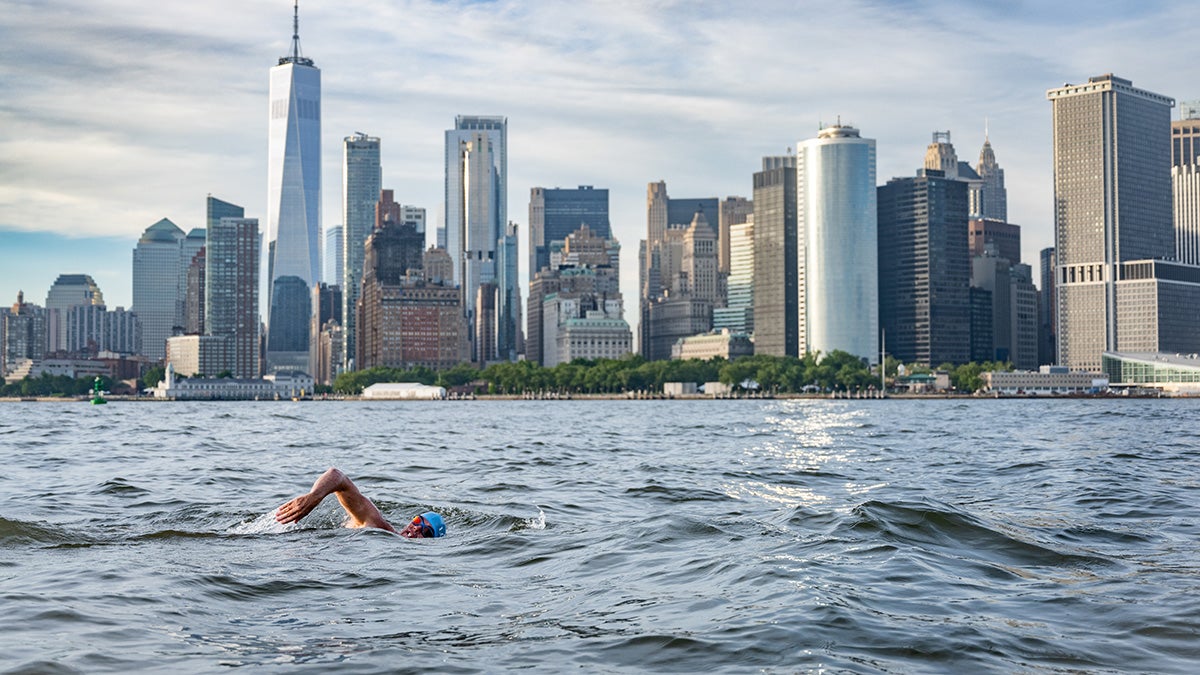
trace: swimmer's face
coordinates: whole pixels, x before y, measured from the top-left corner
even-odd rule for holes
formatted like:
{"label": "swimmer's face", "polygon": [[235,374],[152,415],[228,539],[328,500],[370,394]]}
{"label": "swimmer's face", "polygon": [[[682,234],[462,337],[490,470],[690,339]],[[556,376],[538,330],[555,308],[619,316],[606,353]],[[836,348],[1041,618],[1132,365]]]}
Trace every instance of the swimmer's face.
{"label": "swimmer's face", "polygon": [[417,516],[398,533],[402,536],[408,538],[430,538],[434,536],[433,527],[421,516]]}

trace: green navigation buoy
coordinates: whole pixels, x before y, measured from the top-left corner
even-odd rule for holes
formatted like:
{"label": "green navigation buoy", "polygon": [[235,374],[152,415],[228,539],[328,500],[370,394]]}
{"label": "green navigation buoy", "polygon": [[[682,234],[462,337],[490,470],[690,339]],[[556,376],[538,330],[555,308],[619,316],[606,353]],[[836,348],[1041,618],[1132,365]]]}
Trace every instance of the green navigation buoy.
{"label": "green navigation buoy", "polygon": [[101,379],[98,375],[94,381],[91,402],[93,405],[106,404],[107,402],[103,395],[101,387]]}

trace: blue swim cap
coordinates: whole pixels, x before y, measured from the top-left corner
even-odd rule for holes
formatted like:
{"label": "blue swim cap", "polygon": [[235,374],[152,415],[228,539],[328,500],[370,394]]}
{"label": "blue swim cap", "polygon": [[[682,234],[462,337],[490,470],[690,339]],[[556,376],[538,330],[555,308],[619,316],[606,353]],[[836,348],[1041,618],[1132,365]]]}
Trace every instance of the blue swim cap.
{"label": "blue swim cap", "polygon": [[434,537],[440,537],[445,535],[446,531],[446,527],[442,518],[440,515],[432,511],[421,514],[421,515],[432,528],[434,533]]}

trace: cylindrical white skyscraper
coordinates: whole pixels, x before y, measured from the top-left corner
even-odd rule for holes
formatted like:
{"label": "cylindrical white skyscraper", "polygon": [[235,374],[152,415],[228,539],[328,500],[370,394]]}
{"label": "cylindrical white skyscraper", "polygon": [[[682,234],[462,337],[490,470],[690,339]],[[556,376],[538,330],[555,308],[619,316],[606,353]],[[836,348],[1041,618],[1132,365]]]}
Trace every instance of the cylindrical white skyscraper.
{"label": "cylindrical white skyscraper", "polygon": [[876,152],[874,140],[861,138],[857,129],[840,124],[820,130],[817,138],[801,141],[797,149],[797,181],[798,293],[799,353],[819,352],[823,355],[839,349],[877,364],[879,337],[876,177]]}

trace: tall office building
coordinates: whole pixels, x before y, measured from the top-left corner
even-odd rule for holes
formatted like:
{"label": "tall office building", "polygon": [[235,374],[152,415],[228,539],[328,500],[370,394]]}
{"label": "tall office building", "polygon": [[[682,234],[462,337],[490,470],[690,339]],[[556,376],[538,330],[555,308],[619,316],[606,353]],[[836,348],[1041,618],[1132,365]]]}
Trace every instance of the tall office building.
{"label": "tall office building", "polygon": [[971,336],[972,349],[971,360],[990,360],[1008,362],[1017,370],[1034,370],[1040,365],[1039,350],[1038,292],[1033,283],[1031,266],[1013,262],[997,254],[996,247],[989,245],[984,254],[971,257],[971,289],[985,291],[991,298],[991,318],[988,332],[991,337],[990,349],[975,336]]}
{"label": "tall office building", "polygon": [[[260,246],[258,219],[224,216],[216,220],[210,219],[206,234],[205,307],[205,331],[208,336],[215,336],[223,340],[221,368],[240,378],[260,377],[259,318],[259,280]],[[222,209],[210,210],[210,214],[237,213],[242,208],[222,202]]]}
{"label": "tall office building", "polygon": [[67,309],[67,339],[66,350],[73,354],[86,354],[94,357],[104,352],[110,352],[125,355],[135,355],[140,341],[140,323],[135,314],[120,307],[112,311],[107,310],[104,305],[78,304]]}
{"label": "tall office building", "polygon": [[924,164],[924,169],[941,171],[944,177],[953,180],[959,180],[959,162],[951,140],[951,135],[949,131],[942,132],[934,131],[931,143],[927,147]]}
{"label": "tall office building", "polygon": [[679,339],[711,331],[714,306],[724,302],[723,285],[717,270],[717,246],[716,235],[702,209],[698,208],[693,214],[691,223],[686,227],[669,225],[661,241],[653,243],[653,277],[662,281],[656,296],[642,298],[643,323],[641,348],[643,356],[650,360],[670,360],[675,342]]}
{"label": "tall office building", "polygon": [[999,221],[1007,221],[1007,199],[1004,178],[1004,171],[998,164],[987,133],[985,131],[985,141],[980,153],[979,160],[975,172],[981,182],[976,208],[972,210],[972,217],[977,217]]}
{"label": "tall office building", "polygon": [[731,274],[731,229],[733,225],[745,223],[749,220],[753,213],[753,202],[743,197],[737,196],[730,196],[720,201],[717,234],[719,243],[718,258],[719,271],[725,275]]}
{"label": "tall office building", "polygon": [[[447,143],[453,138],[460,138],[457,184],[461,189],[453,209],[458,223],[448,234],[449,251],[458,265],[455,278],[461,282],[465,312],[472,337],[489,333],[488,345],[493,344],[492,330],[478,325],[476,312],[479,289],[482,284],[495,283],[502,275],[509,286],[500,292],[505,295],[517,292],[515,273],[510,276],[501,273],[500,267],[516,263],[515,246],[510,260],[506,261],[506,228],[501,220],[504,206],[502,170],[506,160],[502,159],[504,133],[503,128],[493,131],[483,128],[474,130],[447,132]],[[495,332],[516,335],[517,325],[506,325],[503,329],[495,324]],[[484,357],[475,343],[471,359],[482,362]],[[513,353],[514,342],[506,346],[505,353]],[[506,320],[514,319],[516,314],[508,313]]]}
{"label": "tall office building", "polygon": [[684,291],[693,297],[710,302],[715,306],[725,303],[721,291],[724,287],[720,282],[718,270],[718,247],[717,236],[703,211],[698,210],[694,214],[690,225],[683,233],[680,266],[681,278],[685,281]]}
{"label": "tall office building", "polygon": [[177,299],[180,263],[180,243],[185,237],[184,232],[169,220],[164,218],[147,228],[139,240],[133,252],[132,269],[132,311],[137,314],[142,324],[142,340],[141,353],[154,360],[162,360],[166,354],[166,341],[173,333],[173,328],[177,322]]}
{"label": "tall office building", "polygon": [[587,225],[592,232],[603,238],[611,238],[611,227],[609,217],[609,193],[607,189],[596,189],[592,186],[584,185],[574,189],[547,188],[535,187],[531,189],[529,208],[529,280],[533,280],[538,272],[549,265],[550,246],[556,241],[562,242],[582,225]]}
{"label": "tall office building", "polygon": [[362,294],[357,308],[359,332],[356,361],[360,370],[378,366],[399,367],[424,366],[436,369],[449,368],[466,359],[469,345],[460,289],[448,281],[441,283],[427,279],[422,271],[426,259],[442,257],[440,248],[423,255],[424,236],[411,224],[385,220],[368,239],[365,249]]}
{"label": "tall office building", "polygon": [[776,356],[799,356],[798,319],[799,268],[797,257],[797,182],[794,156],[788,155],[789,162],[780,162],[773,158],[764,158],[762,171],[753,174],[754,230],[753,278],[754,285],[753,318],[755,337],[755,353]]}
{"label": "tall office building", "polygon": [[[454,265],[454,282],[461,284],[470,303],[474,302],[474,288],[468,288],[464,275],[464,264],[466,253],[472,247],[466,226],[483,227],[478,221],[482,211],[488,211],[492,229],[489,236],[493,246],[502,235],[507,219],[507,119],[502,116],[474,116],[458,115],[455,120],[455,128],[445,131],[445,222],[438,234],[438,246],[446,249],[451,255]],[[464,153],[468,142],[472,143],[472,158],[477,162],[473,171],[465,172]],[[485,166],[483,153],[485,146],[491,174]]]}
{"label": "tall office building", "polygon": [[44,358],[47,344],[46,313],[44,308],[24,301],[24,293],[19,291],[16,301],[7,312],[0,316],[3,326],[0,332],[3,336],[0,346],[0,377],[9,375],[26,361],[38,361]]}
{"label": "tall office building", "polygon": [[1039,291],[1039,365],[1052,365],[1056,363],[1056,329],[1057,323],[1055,281],[1055,250],[1052,246],[1040,250],[1040,277],[1041,285]]}
{"label": "tall office building", "polygon": [[995,247],[996,254],[1014,264],[1021,263],[1020,226],[1002,221],[972,218],[969,222],[968,229],[968,244],[971,255],[976,256],[984,255],[986,247],[990,245]]}
{"label": "tall office building", "polygon": [[205,311],[204,307],[206,279],[206,248],[202,247],[192,258],[186,273],[186,288],[184,298],[184,334],[191,335],[201,335],[205,333],[204,317]]}
{"label": "tall office building", "polygon": [[190,332],[187,329],[188,293],[188,277],[189,271],[205,246],[206,236],[205,228],[192,228],[180,242],[178,281],[176,296],[176,318],[172,331],[173,335]]}
{"label": "tall office building", "polygon": [[1172,121],[1172,186],[1174,202],[1174,226],[1176,241],[1176,257],[1179,262],[1195,265],[1200,264],[1200,111],[1195,102],[1181,103],[1181,119]]}
{"label": "tall office building", "polygon": [[[684,331],[706,332],[711,329],[713,306],[725,304],[720,292],[725,285],[716,273],[719,241],[708,219],[719,213],[719,201],[716,197],[673,199],[668,196],[665,181],[647,184],[647,238],[641,242],[639,253],[639,285],[641,292],[640,304],[639,349],[642,355],[651,360],[669,359],[675,338],[686,336]],[[695,272],[684,270],[684,255],[694,255],[697,242],[703,248],[709,247],[708,237],[695,228],[698,213],[704,230],[712,233],[713,275],[711,289],[708,276],[696,280]],[[700,269],[708,270],[706,261]],[[685,252],[690,247],[693,253]]]}
{"label": "tall office building", "polygon": [[320,283],[312,288],[312,305],[314,309],[310,329],[310,360],[308,372],[313,375],[315,381],[320,384],[332,384],[333,379],[342,369],[344,358],[339,358],[335,363],[334,356],[340,356],[342,347],[342,317],[343,301],[340,286],[336,284]]}
{"label": "tall office building", "polygon": [[968,244],[968,187],[965,182],[945,177],[940,170],[922,169],[914,178],[896,178],[878,188],[878,282],[880,322],[885,334],[888,352],[903,362],[935,367],[943,363],[961,364],[970,361],[970,254]]}
{"label": "tall office building", "polygon": [[754,214],[746,215],[747,221],[731,225],[728,234],[730,259],[727,286],[726,306],[713,311],[713,330],[728,329],[731,333],[754,334],[754,279],[755,253]]}
{"label": "tall office building", "polygon": [[344,331],[343,329],[345,367],[350,370],[357,352],[357,304],[361,293],[365,243],[375,227],[376,204],[380,198],[382,187],[380,139],[360,133],[344,138],[343,147],[343,274],[339,282],[342,288]]}
{"label": "tall office building", "polygon": [[323,268],[322,281],[328,285],[341,287],[344,270],[344,241],[343,228],[340,224],[326,228],[324,236],[324,245],[322,262]]}
{"label": "tall office building", "polygon": [[577,232],[569,235],[562,245],[560,263],[543,269],[531,284],[528,358],[548,368],[578,358],[618,358],[632,349],[632,335],[628,323],[624,320],[617,261],[619,246],[615,240],[594,236],[584,225]]}
{"label": "tall office building", "polygon": [[[321,145],[321,89],[320,72],[311,59],[301,55],[298,31],[298,11],[296,7],[293,20],[292,51],[270,69],[267,219],[268,362],[273,362],[272,352],[279,352],[280,367],[297,368],[285,354],[303,353],[306,364],[309,314],[295,314],[308,304],[308,289],[320,279]],[[281,304],[277,312],[275,292],[281,278],[288,294],[280,298]],[[304,292],[297,297],[296,292],[302,285]]]}
{"label": "tall office building", "polygon": [[818,137],[800,142],[797,154],[797,230],[799,351],[801,355],[810,352],[828,353],[840,349],[876,364],[879,350],[879,291],[877,257],[877,207],[875,183],[876,152],[874,139],[863,139],[857,129],[839,124],[819,130]]}
{"label": "tall office building", "polygon": [[88,274],[61,274],[49,289],[45,306],[47,314],[48,350],[52,352],[69,350],[69,341],[67,333],[68,313],[72,307],[83,305],[104,307],[103,296],[97,284]]}
{"label": "tall office building", "polygon": [[496,347],[497,358],[501,360],[516,361],[522,349],[521,328],[521,297],[519,279],[518,229],[515,223],[509,222],[498,244],[496,272],[497,300]]}
{"label": "tall office building", "polygon": [[[1059,363],[1075,370],[1100,371],[1103,351],[1121,351],[1123,334],[1117,305],[1123,305],[1119,290],[1122,273],[1135,270],[1157,272],[1161,269],[1153,264],[1128,268],[1127,263],[1174,257],[1175,251],[1172,219],[1170,110],[1174,103],[1171,98],[1133,87],[1130,81],[1106,73],[1079,85],[1068,84],[1046,92],[1052,107],[1055,196],[1055,245],[1057,271]],[[1129,324],[1131,338],[1137,331]]]}
{"label": "tall office building", "polygon": [[706,218],[716,222],[719,218],[720,200],[715,197],[707,197],[703,198],[668,198],[666,206],[667,228],[686,228],[690,226],[697,212],[703,212]]}
{"label": "tall office building", "polygon": [[[223,218],[241,218],[245,217],[244,207],[215,198],[210,195],[206,199],[206,227],[210,228],[218,225]],[[207,242],[207,233],[204,240]]]}

